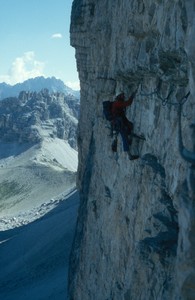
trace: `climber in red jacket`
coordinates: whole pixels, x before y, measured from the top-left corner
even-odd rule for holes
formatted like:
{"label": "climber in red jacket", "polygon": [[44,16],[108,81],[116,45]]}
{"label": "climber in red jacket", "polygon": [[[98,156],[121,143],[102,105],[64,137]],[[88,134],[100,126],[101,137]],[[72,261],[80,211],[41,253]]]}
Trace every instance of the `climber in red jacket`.
{"label": "climber in red jacket", "polygon": [[125,96],[123,92],[122,91],[115,99],[115,100],[112,105],[113,125],[114,130],[120,133],[122,138],[123,144],[123,148],[125,152],[128,152],[130,160],[138,159],[140,157],[137,155],[132,155],[129,150],[129,146],[130,146],[132,141],[133,127],[133,123],[128,120],[126,116],[126,107],[130,106],[132,103],[136,92],[132,94],[128,100],[129,101],[125,101]]}

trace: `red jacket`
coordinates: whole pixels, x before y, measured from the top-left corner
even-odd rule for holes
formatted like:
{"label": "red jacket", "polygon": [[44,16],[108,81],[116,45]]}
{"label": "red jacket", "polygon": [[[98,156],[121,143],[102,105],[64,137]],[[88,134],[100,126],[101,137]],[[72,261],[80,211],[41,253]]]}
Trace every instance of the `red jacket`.
{"label": "red jacket", "polygon": [[112,114],[114,118],[117,117],[124,117],[125,115],[126,110],[125,108],[131,105],[133,101],[133,98],[129,98],[129,100],[127,101],[118,101],[118,100],[114,102],[113,101],[112,110]]}

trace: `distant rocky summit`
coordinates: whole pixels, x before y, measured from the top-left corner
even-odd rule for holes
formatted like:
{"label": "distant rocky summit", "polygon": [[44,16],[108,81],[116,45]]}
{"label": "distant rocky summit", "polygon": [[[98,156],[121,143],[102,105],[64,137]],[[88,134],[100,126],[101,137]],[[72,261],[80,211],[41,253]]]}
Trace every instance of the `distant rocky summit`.
{"label": "distant rocky summit", "polygon": [[0,83],[0,100],[1,100],[8,97],[18,97],[20,92],[23,91],[27,91],[31,92],[34,91],[39,92],[44,88],[49,89],[47,90],[51,93],[55,93],[60,92],[65,94],[66,95],[70,94],[78,98],[80,97],[79,92],[79,91],[72,90],[72,89],[65,85],[63,81],[54,77],[44,78],[46,77],[41,76],[34,78],[32,78],[27,80],[22,83],[18,83],[18,84],[12,86],[8,84],[4,83]]}
{"label": "distant rocky summit", "polygon": [[50,93],[48,89],[44,89],[39,92],[35,92],[21,91],[18,97],[10,97],[0,101],[0,140],[2,141],[9,142],[14,141],[22,143],[26,142],[35,143],[40,142],[45,137],[57,137],[61,139],[67,140],[71,147],[77,149],[76,135],[79,110],[79,100],[72,95],[58,92]]}

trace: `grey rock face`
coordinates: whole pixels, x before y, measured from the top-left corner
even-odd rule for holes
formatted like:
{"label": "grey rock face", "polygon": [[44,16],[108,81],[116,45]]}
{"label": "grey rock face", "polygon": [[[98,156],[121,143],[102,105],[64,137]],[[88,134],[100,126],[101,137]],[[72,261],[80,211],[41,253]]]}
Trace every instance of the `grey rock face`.
{"label": "grey rock face", "polygon": [[[195,300],[195,245],[194,170],[194,159],[189,163],[179,149],[179,138],[178,129],[179,117],[178,113],[179,103],[182,103],[181,128],[184,147],[194,157],[194,142],[189,125],[194,122],[195,108],[195,69],[194,32],[195,8],[193,0],[183,1],[149,1],[143,0],[99,1],[75,0],[72,7],[71,28],[71,43],[76,49],[76,56],[81,86],[81,109],[78,134],[79,152],[78,186],[80,191],[81,203],[76,234],[72,252],[69,279],[70,300],[80,300],[135,300],[159,299],[163,300],[176,299]],[[147,140],[138,145],[141,159],[131,162],[123,151],[120,139],[117,154],[111,152],[112,141],[108,124],[103,117],[102,102],[106,100],[113,100],[116,94],[123,90],[127,98],[138,87],[137,95],[131,107],[127,112],[127,116],[134,124],[135,132],[144,134]]]}
{"label": "grey rock face", "polygon": [[48,90],[46,88],[40,92],[26,92],[24,91],[20,93],[18,98],[7,98],[1,101],[0,102],[0,139],[4,141],[17,141],[21,143],[27,142],[34,143],[40,142],[45,136],[56,137],[67,140],[73,148],[77,149],[77,126],[79,110],[79,103],[77,99],[70,95],[65,95],[61,93],[56,93],[50,94]]}

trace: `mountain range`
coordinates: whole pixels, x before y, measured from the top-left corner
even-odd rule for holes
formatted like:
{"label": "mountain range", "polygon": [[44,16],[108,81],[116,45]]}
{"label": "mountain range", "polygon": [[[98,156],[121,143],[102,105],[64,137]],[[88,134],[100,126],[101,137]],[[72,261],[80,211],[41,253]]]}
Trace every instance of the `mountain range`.
{"label": "mountain range", "polygon": [[69,258],[75,228],[79,198],[75,188],[78,161],[77,144],[77,128],[80,100],[73,95],[73,91],[64,85],[62,81],[52,78],[39,77],[25,82],[12,87],[5,84],[0,84],[0,90],[3,97],[0,102],[0,258],[0,299],[8,300],[19,299],[23,300],[30,299],[57,299],[62,300],[67,298],[67,282]]}
{"label": "mountain range", "polygon": [[19,83],[13,86],[5,83],[0,83],[0,100],[1,100],[8,97],[17,97],[21,91],[39,92],[44,88],[48,89],[49,93],[54,93],[58,92],[63,93],[66,95],[70,94],[78,98],[80,97],[80,92],[72,89],[65,85],[63,81],[54,77],[50,77],[46,78],[42,76],[34,78],[32,78],[27,80],[22,83]]}

